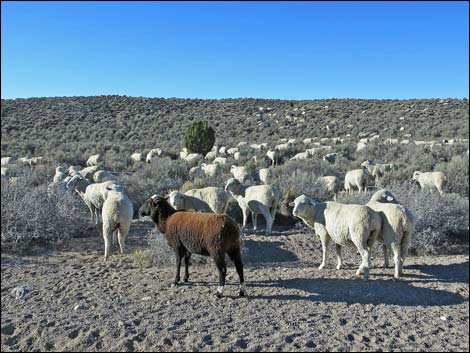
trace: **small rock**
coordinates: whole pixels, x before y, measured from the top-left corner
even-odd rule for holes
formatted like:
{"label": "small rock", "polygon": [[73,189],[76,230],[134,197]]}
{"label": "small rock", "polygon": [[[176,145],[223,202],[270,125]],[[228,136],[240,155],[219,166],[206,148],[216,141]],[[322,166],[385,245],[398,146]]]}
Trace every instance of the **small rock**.
{"label": "small rock", "polygon": [[83,304],[78,304],[74,306],[74,311],[82,310],[86,308],[85,307]]}
{"label": "small rock", "polygon": [[140,300],[145,301],[151,300],[151,297],[149,296],[145,296],[147,297],[144,297]]}
{"label": "small rock", "polygon": [[447,321],[447,317],[446,316],[442,316],[439,318],[443,321]]}
{"label": "small rock", "polygon": [[[13,334],[15,330],[15,326],[12,325],[12,324],[8,324],[6,325],[1,327],[1,334],[10,335],[12,335]],[[3,339],[2,340],[3,342]]]}

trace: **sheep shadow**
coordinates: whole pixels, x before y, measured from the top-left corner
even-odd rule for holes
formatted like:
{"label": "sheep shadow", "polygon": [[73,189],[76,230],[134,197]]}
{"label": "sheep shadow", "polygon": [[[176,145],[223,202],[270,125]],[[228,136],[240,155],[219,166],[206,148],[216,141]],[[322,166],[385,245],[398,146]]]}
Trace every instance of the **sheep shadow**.
{"label": "sheep shadow", "polygon": [[442,306],[460,304],[464,302],[465,298],[458,294],[446,291],[428,288],[416,287],[404,281],[380,280],[371,280],[365,283],[360,279],[317,279],[296,278],[291,279],[272,281],[263,281],[250,283],[252,287],[271,288],[279,287],[289,290],[300,290],[306,292],[306,295],[291,294],[261,295],[248,296],[249,300],[293,300],[346,303],[349,304],[372,304],[377,305],[381,304],[405,306]]}
{"label": "sheep shadow", "polygon": [[270,263],[274,262],[278,263],[283,262],[295,262],[299,260],[297,256],[292,252],[288,250],[281,248],[286,245],[283,242],[279,241],[266,242],[247,239],[244,239],[243,246],[246,250],[242,255],[242,259],[244,264]]}
{"label": "sheep shadow", "polygon": [[469,261],[459,263],[446,264],[420,265],[413,265],[405,266],[405,271],[407,268],[411,269],[418,270],[422,273],[426,274],[428,279],[433,282],[456,283],[469,283]]}

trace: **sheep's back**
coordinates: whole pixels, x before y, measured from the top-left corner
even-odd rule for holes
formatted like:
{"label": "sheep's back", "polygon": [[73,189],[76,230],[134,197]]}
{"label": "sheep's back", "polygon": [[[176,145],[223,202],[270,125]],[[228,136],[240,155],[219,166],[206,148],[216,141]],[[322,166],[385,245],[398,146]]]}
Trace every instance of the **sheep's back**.
{"label": "sheep's back", "polygon": [[173,214],[166,220],[165,236],[170,246],[174,248],[181,244],[192,253],[204,255],[213,254],[219,251],[227,251],[235,247],[239,247],[240,241],[240,235],[238,225],[229,217],[225,215],[204,213],[200,212],[189,212],[181,211]]}

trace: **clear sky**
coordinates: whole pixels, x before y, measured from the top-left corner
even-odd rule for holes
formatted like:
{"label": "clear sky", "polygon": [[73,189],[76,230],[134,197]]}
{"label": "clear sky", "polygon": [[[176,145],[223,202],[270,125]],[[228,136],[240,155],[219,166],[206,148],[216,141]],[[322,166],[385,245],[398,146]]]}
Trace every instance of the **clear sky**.
{"label": "clear sky", "polygon": [[272,2],[1,2],[1,98],[116,94],[132,96],[157,97],[207,98],[250,97],[290,99],[343,98],[460,98],[469,96],[469,6],[467,2]]}

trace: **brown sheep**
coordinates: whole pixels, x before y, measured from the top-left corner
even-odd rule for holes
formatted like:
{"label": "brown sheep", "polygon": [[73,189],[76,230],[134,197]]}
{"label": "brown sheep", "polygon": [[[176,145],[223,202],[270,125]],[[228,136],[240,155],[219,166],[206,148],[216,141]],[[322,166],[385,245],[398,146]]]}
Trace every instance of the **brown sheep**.
{"label": "brown sheep", "polygon": [[150,216],[156,225],[159,232],[163,233],[169,246],[175,251],[176,259],[176,274],[173,284],[177,285],[180,280],[180,269],[182,257],[185,261],[185,269],[184,282],[188,282],[189,276],[188,268],[190,257],[192,253],[211,257],[217,267],[219,275],[219,285],[216,294],[219,299],[222,295],[225,283],[226,271],[225,254],[227,253],[235,265],[240,281],[240,297],[245,295],[245,289],[240,247],[240,230],[235,221],[226,215],[197,212],[177,211],[162,197],[154,195],[139,209],[139,217]]}

